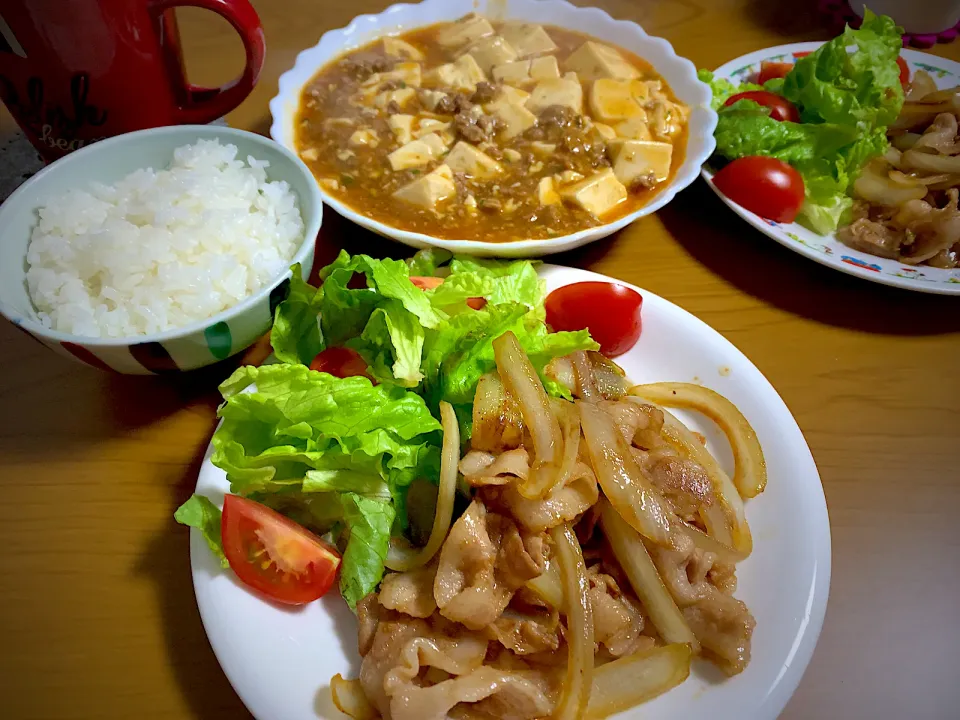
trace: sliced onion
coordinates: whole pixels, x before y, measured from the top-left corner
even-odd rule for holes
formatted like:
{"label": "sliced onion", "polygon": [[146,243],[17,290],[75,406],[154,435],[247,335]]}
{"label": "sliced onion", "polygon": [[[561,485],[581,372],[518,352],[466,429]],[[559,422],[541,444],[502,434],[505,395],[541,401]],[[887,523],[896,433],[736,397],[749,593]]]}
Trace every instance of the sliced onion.
{"label": "sliced onion", "polygon": [[854,183],[854,187],[856,194],[867,201],[883,205],[896,207],[910,200],[923,198],[926,194],[926,188],[921,186],[913,187],[905,187],[895,184],[885,175],[880,175],[876,170],[873,164],[869,164],[861,173]]}
{"label": "sliced onion", "polygon": [[479,380],[474,398],[473,416],[473,432],[471,443],[473,449],[497,452],[518,447],[523,441],[523,424],[519,408],[516,402],[507,392],[499,376],[495,371],[482,376]]}
{"label": "sliced onion", "polygon": [[619,658],[595,669],[593,687],[585,718],[589,720],[599,720],[621,712],[659,696],[682,683],[689,676],[692,656],[690,646],[683,644],[672,644],[661,647],[657,647]]}
{"label": "sliced onion", "polygon": [[727,437],[733,452],[735,464],[734,483],[743,497],[754,497],[763,491],[767,483],[766,463],[756,433],[750,424],[734,404],[718,393],[699,385],[683,383],[656,383],[631,388],[631,394],[648,399],[668,407],[688,408],[700,412],[718,425]]}
{"label": "sliced onion", "polygon": [[578,402],[583,432],[595,474],[606,497],[628,524],[644,536],[659,545],[670,546],[671,526],[676,519],[669,507],[651,482],[645,476],[635,461],[624,439],[608,413],[589,403]]}
{"label": "sliced onion", "polygon": [[928,104],[937,104],[952,101],[960,92],[960,86],[957,86],[949,88],[928,92],[915,99],[911,98],[907,103]]}
{"label": "sliced onion", "polygon": [[560,418],[563,447],[563,452],[560,466],[557,472],[552,474],[542,473],[536,478],[536,483],[550,481],[552,485],[544,487],[529,481],[523,489],[517,488],[526,499],[534,499],[546,497],[556,488],[564,486],[572,479],[578,460],[581,432],[580,415],[575,404],[551,397],[551,405],[555,416]]}
{"label": "sliced onion", "polygon": [[571,361],[573,366],[577,382],[576,386],[577,390],[577,396],[581,399],[587,402],[597,402],[604,399],[595,384],[592,365],[588,359],[585,351],[578,351],[569,355]]}
{"label": "sliced onion", "polygon": [[895,147],[891,145],[886,151],[883,156],[886,161],[892,165],[896,166],[900,162],[901,156],[901,152]]}
{"label": "sliced onion", "polygon": [[891,138],[891,142],[894,147],[902,152],[912,148],[922,136],[920,133],[905,133]]}
{"label": "sliced onion", "polygon": [[568,646],[568,658],[565,679],[561,696],[552,715],[553,720],[581,720],[589,702],[592,688],[594,659],[594,629],[592,605],[589,596],[590,585],[581,547],[570,525],[559,525],[550,530],[563,584],[567,625],[566,641]]}
{"label": "sliced onion", "polygon": [[912,149],[904,152],[901,165],[906,168],[912,168],[937,173],[960,173],[960,156],[951,156],[922,152]]}
{"label": "sliced onion", "polygon": [[563,584],[558,564],[555,558],[550,557],[547,561],[544,571],[538,576],[526,582],[526,586],[531,589],[545,602],[553,608],[563,611],[565,606]]}
{"label": "sliced onion", "polygon": [[576,380],[571,361],[567,356],[564,356],[555,358],[549,362],[545,368],[545,375],[549,378],[565,386],[572,392],[575,388],[576,384]]}
{"label": "sliced onion", "polygon": [[332,699],[338,710],[355,720],[374,720],[381,717],[368,700],[362,688],[360,680],[356,679],[347,680],[338,674],[332,677],[330,683]]}
{"label": "sliced onion", "polygon": [[551,411],[549,399],[535,370],[513,333],[508,331],[493,341],[494,355],[501,378],[507,390],[518,402],[524,423],[529,430],[534,447],[535,458],[527,481],[517,487],[523,497],[535,498],[539,495],[528,495],[530,488],[549,488],[555,484],[560,462],[562,439],[559,423]]}
{"label": "sliced onion", "polygon": [[887,173],[889,178],[895,185],[906,187],[916,187],[921,184],[917,178],[906,174],[899,170],[891,170]]}
{"label": "sliced onion", "polygon": [[638,533],[624,521],[610,504],[602,500],[602,508],[600,521],[604,536],[659,635],[668,643],[689,643],[695,653],[699,653],[699,643],[663,582]]}
{"label": "sliced onion", "polygon": [[906,99],[911,102],[916,101],[932,93],[937,92],[937,87],[936,83],[930,74],[923,70],[917,70],[912,78],[910,86],[910,91]]}
{"label": "sliced onion", "polygon": [[397,572],[405,572],[422,566],[428,563],[440,548],[450,529],[457,484],[460,444],[459,424],[452,406],[448,402],[440,401],[440,410],[443,433],[440,474],[437,506],[432,529],[426,545],[418,551],[391,544],[385,563],[386,567]]}

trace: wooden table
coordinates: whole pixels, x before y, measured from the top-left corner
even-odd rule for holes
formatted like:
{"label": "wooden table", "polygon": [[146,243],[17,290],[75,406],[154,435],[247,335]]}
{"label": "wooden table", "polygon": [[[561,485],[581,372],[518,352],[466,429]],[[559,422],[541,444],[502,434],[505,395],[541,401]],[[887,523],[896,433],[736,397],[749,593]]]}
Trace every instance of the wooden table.
{"label": "wooden table", "polygon": [[[756,232],[729,211],[699,181],[660,212],[615,237],[555,260],[620,277],[668,298],[708,322],[743,350],[771,380],[800,422],[819,465],[831,515],[834,547],[833,583],[826,624],[811,666],[783,718],[955,718],[960,711],[956,650],[960,645],[960,530],[956,521],[960,498],[960,301],[886,288],[847,276],[803,259]],[[0,480],[4,488],[0,522],[0,717],[24,719],[249,718],[216,662],[203,632],[191,585],[187,531],[172,520],[173,511],[191,492],[214,422],[217,383],[231,371],[223,366],[178,378],[136,378],[108,375],[57,357],[0,322]],[[796,9],[805,3],[687,0],[604,0],[592,3],[670,40],[679,53],[708,68],[764,46],[829,37]],[[384,0],[259,0],[269,49],[263,78],[253,95],[229,119],[233,125],[266,133],[271,119],[266,105],[282,72],[327,29],[344,26],[354,14],[383,10]],[[222,82],[241,65],[239,43],[224,22],[202,11],[185,11],[180,18],[193,80],[203,83]],[[409,251],[370,236],[328,212],[319,260],[329,260],[339,247],[401,257]],[[934,50],[960,60],[960,44]]]}

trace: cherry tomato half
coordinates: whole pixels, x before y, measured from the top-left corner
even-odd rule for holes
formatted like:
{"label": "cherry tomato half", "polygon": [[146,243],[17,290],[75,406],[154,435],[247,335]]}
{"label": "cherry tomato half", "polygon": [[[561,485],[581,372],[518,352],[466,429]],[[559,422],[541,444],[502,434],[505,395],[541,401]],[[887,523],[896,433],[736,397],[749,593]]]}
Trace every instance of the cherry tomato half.
{"label": "cherry tomato half", "polygon": [[600,352],[609,357],[615,357],[624,353],[634,346],[640,336],[642,328],[641,316],[642,296],[632,289],[616,284],[607,282],[587,281],[564,286],[551,292],[546,299],[546,321],[556,331],[572,331],[588,329],[591,335],[600,345]]}
{"label": "cherry tomato half", "polygon": [[221,538],[225,554],[233,571],[247,585],[278,602],[296,605],[310,602],[323,596],[333,584],[341,559],[337,550],[301,526],[262,504],[239,496],[227,494],[224,501],[222,517]]}
{"label": "cherry tomato half", "polygon": [[731,200],[762,217],[779,222],[793,222],[804,200],[804,185],[802,177],[793,167],[775,158],[760,156],[749,156],[732,161],[714,176],[713,181],[716,187]]}
{"label": "cherry tomato half", "polygon": [[793,63],[763,61],[756,80],[757,84],[763,85],[769,80],[784,77],[793,67]]}
{"label": "cherry tomato half", "polygon": [[902,56],[897,56],[897,63],[900,71],[899,78],[900,82],[904,89],[906,89],[910,82],[910,70],[906,62]]}
{"label": "cherry tomato half", "polygon": [[811,54],[813,51],[801,51],[797,52],[794,52],[793,54],[794,60],[799,59],[807,56]]}
{"label": "cherry tomato half", "polygon": [[799,112],[793,104],[781,96],[767,91],[750,91],[732,95],[723,105],[729,106],[740,100],[750,100],[770,109],[770,117],[779,121],[801,122]]}
{"label": "cherry tomato half", "polygon": [[310,369],[327,373],[334,376],[342,378],[357,376],[370,377],[367,373],[368,367],[365,361],[355,350],[344,347],[330,347],[319,353],[310,364]]}

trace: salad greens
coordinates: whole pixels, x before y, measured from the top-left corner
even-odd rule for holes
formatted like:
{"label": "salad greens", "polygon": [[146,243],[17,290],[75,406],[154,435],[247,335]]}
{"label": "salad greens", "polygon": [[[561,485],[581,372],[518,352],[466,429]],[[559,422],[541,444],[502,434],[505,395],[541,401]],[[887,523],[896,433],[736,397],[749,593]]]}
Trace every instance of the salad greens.
{"label": "salad greens", "polygon": [[[698,76],[713,89],[713,107],[718,110],[717,155],[727,160],[756,155],[775,157],[794,166],[803,177],[806,197],[797,220],[821,235],[834,231],[853,202],[848,193],[862,165],[887,149],[886,128],[898,115],[904,99],[896,60],[900,52],[902,31],[891,18],[866,11],[860,29],[845,28],[845,32],[805,57],[798,58],[787,76],[769,81],[764,86],[748,83],[737,86],[702,69]],[[769,109],[749,100],[741,100],[728,107],[723,104],[734,94],[754,90],[766,90],[783,96],[799,108],[801,123],[781,122],[769,117]]]}
{"label": "salad greens", "polygon": [[[222,422],[214,436],[212,462],[226,471],[231,491],[263,503],[338,544],[343,551],[340,579],[341,592],[351,608],[380,582],[391,537],[407,530],[406,493],[415,478],[438,482],[440,443],[439,402],[449,401],[456,409],[464,441],[470,436],[473,399],[480,377],[495,368],[492,340],[511,329],[541,375],[551,359],[579,350],[599,349],[586,331],[549,333],[545,321],[545,286],[531,261],[491,261],[459,257],[437,250],[424,250],[407,262],[343,253],[320,273],[320,288],[305,283],[295,265],[288,298],[276,308],[271,341],[278,364],[241,367],[219,386],[224,400],[218,412]],[[177,521],[200,529],[211,548],[222,559],[219,510],[206,498],[193,496],[176,512]],[[355,350],[367,362],[369,377],[340,378],[308,367],[323,349],[342,346]],[[410,280],[411,276],[443,277],[440,285],[423,291]],[[552,395],[570,397],[570,389],[544,377],[546,387]],[[484,298],[483,307],[467,305],[469,298]]]}

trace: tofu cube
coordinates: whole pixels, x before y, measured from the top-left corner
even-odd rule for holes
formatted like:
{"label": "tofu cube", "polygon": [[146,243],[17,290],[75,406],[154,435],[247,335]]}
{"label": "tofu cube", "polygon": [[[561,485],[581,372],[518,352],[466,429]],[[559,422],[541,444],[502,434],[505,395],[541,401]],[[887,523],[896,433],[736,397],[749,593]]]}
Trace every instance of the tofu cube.
{"label": "tofu cube", "polygon": [[436,39],[438,44],[445,49],[455,49],[476,41],[483,37],[494,34],[494,28],[486,18],[471,14],[443,27],[437,32]]}
{"label": "tofu cube", "polygon": [[550,55],[534,59],[530,62],[530,77],[534,80],[556,79],[560,77],[559,65],[555,56]]}
{"label": "tofu cube", "polygon": [[522,105],[518,103],[511,103],[505,99],[487,105],[489,112],[498,117],[503,125],[501,137],[505,139],[510,139],[522,133],[536,124],[536,116]]}
{"label": "tofu cube", "polygon": [[348,140],[348,143],[353,146],[364,146],[372,148],[376,148],[379,144],[379,140],[376,133],[369,129],[362,128],[355,131]]}
{"label": "tofu cube", "polygon": [[566,69],[576,71],[583,81],[594,81],[602,78],[629,79],[639,77],[640,73],[638,69],[627,61],[616,48],[592,41],[587,41],[566,59],[565,65]]}
{"label": "tofu cube", "polygon": [[428,174],[406,185],[392,194],[394,198],[413,204],[433,209],[442,201],[456,194],[456,188],[453,179],[453,173],[447,165],[443,164]]}
{"label": "tofu cube", "polygon": [[423,166],[441,155],[447,149],[442,140],[436,133],[432,133],[412,141],[393,151],[387,156],[393,170],[396,171]]}
{"label": "tofu cube", "polygon": [[511,62],[517,59],[517,52],[502,36],[494,35],[480,40],[473,44],[466,50],[466,54],[472,55],[477,64],[485,73],[489,73],[494,66]]}
{"label": "tofu cube", "polygon": [[519,84],[527,82],[531,80],[531,60],[521,60],[497,65],[492,68],[492,75],[495,81],[502,83],[513,84]]}
{"label": "tofu cube", "polygon": [[455,172],[460,172],[478,179],[489,179],[503,172],[503,167],[491,157],[465,141],[460,141],[454,147],[445,160],[446,165]]}
{"label": "tofu cube", "polygon": [[419,62],[424,60],[425,56],[420,50],[410,43],[399,38],[391,37],[385,37],[383,40],[384,51],[390,56],[405,58]]}
{"label": "tofu cube", "polygon": [[589,106],[594,118],[608,122],[614,122],[639,117],[645,118],[645,113],[638,101],[633,88],[633,81],[602,78],[593,82],[589,95]]}
{"label": "tofu cube", "polygon": [[554,179],[548,176],[541,179],[538,186],[538,198],[541,206],[545,206],[560,203],[562,199],[556,189],[556,184]]}
{"label": "tofu cube", "polygon": [[629,187],[637,183],[652,185],[667,179],[671,166],[673,145],[669,143],[629,140],[622,143],[616,152],[613,170],[615,176],[620,182]]}
{"label": "tofu cube", "polygon": [[564,78],[543,80],[538,83],[526,103],[526,107],[535,114],[538,114],[548,107],[555,105],[559,105],[567,107],[577,114],[583,114],[583,89],[579,82]]}
{"label": "tofu cube", "polygon": [[614,125],[614,131],[618,137],[629,140],[649,140],[653,138],[647,122],[644,117],[638,116],[627,120],[624,120]]}
{"label": "tofu cube", "polygon": [[560,194],[563,199],[580,207],[597,217],[601,217],[626,200],[628,193],[626,188],[617,178],[611,169],[606,169],[574,184],[561,189]]}
{"label": "tofu cube", "polygon": [[392,102],[396,102],[401,109],[415,97],[416,92],[412,87],[407,87],[380,93],[375,96],[374,101],[375,108],[384,109]]}
{"label": "tofu cube", "polygon": [[434,118],[422,118],[419,123],[419,127],[413,131],[413,137],[418,138],[430,133],[441,133],[450,128],[451,123],[438,120]]}
{"label": "tofu cube", "polygon": [[405,114],[398,114],[388,117],[388,125],[402,146],[413,140],[413,123],[415,119],[413,115]]}
{"label": "tofu cube", "polygon": [[437,67],[429,76],[430,81],[442,86],[473,92],[476,88],[477,83],[486,80],[486,75],[477,63],[476,59],[471,54],[465,54],[452,63],[448,63]]}
{"label": "tofu cube", "polygon": [[617,136],[616,131],[610,126],[606,124],[597,122],[593,124],[593,126],[602,139],[606,141],[614,140]]}
{"label": "tofu cube", "polygon": [[515,49],[520,57],[524,57],[551,52],[558,48],[541,24],[507,23],[501,30],[501,34]]}
{"label": "tofu cube", "polygon": [[507,85],[502,87],[501,88],[496,101],[505,101],[514,104],[523,105],[530,96],[530,93],[520,89]]}

